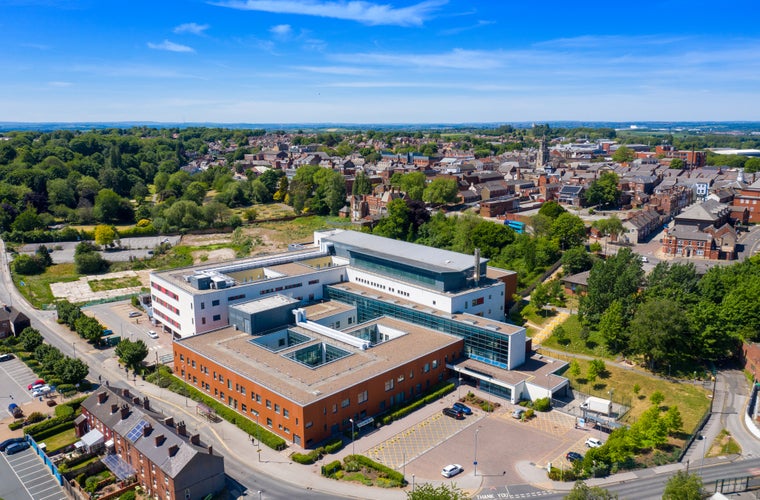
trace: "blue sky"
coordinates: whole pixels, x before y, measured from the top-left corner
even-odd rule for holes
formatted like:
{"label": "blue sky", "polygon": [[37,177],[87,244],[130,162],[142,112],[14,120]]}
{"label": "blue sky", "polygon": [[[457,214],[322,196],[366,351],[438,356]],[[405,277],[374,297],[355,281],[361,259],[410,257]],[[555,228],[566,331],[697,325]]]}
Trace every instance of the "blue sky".
{"label": "blue sky", "polygon": [[376,0],[358,1],[326,0],[0,0],[0,121],[142,121],[256,123],[450,123],[561,120],[760,120],[760,9],[755,1],[713,2],[677,0],[630,2],[537,2],[502,0]]}

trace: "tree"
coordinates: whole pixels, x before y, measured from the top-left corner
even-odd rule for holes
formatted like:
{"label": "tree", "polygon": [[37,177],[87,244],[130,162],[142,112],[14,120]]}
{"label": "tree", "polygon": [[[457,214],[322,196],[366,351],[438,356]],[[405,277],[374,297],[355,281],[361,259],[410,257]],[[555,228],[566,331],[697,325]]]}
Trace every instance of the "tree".
{"label": "tree", "polygon": [[55,373],[61,380],[65,384],[71,384],[75,385],[81,382],[89,373],[89,369],[86,363],[79,359],[64,357],[55,363],[54,368]]}
{"label": "tree", "polygon": [[356,196],[370,194],[372,191],[372,185],[370,177],[363,171],[361,171],[356,174],[352,187],[352,194]]}
{"label": "tree", "polygon": [[60,205],[71,207],[75,207],[76,203],[76,198],[74,190],[71,184],[65,179],[55,178],[57,179],[51,179],[47,184],[48,201],[51,206]]}
{"label": "tree", "polygon": [[621,163],[626,163],[632,161],[636,158],[636,151],[623,145],[622,145],[613,153],[612,158],[614,162]]}
{"label": "tree", "polygon": [[97,244],[103,246],[110,246],[114,241],[118,239],[118,235],[115,228],[109,225],[101,225],[96,226],[94,230],[94,239]]}
{"label": "tree", "polygon": [[613,240],[616,240],[618,236],[624,233],[625,231],[622,221],[617,217],[613,215],[612,217],[605,219],[600,219],[592,223],[592,227],[596,228],[603,237],[613,237]]}
{"label": "tree", "polygon": [[202,205],[205,199],[207,192],[207,186],[204,182],[194,181],[187,185],[182,196],[182,198],[186,200],[190,200],[194,202],[198,205]]}
{"label": "tree", "polygon": [[683,426],[683,420],[679,410],[677,406],[670,406],[667,411],[664,417],[664,421],[668,431],[671,434],[675,434],[681,431]]}
{"label": "tree", "polygon": [[450,203],[456,200],[458,193],[458,188],[456,180],[452,179],[439,177],[433,180],[424,190],[422,197],[424,202],[434,205],[440,205]]}
{"label": "tree", "polygon": [[680,158],[673,158],[670,163],[669,169],[683,169],[685,166],[685,162]]}
{"label": "tree", "polygon": [[574,485],[573,489],[565,496],[565,500],[614,500],[619,497],[615,494],[611,493],[607,490],[597,486],[589,487],[585,482],[579,480]]}
{"label": "tree", "polygon": [[20,341],[24,350],[28,352],[34,352],[36,348],[43,344],[43,338],[39,331],[35,329],[30,327],[26,327],[19,336]]}
{"label": "tree", "polygon": [[469,497],[454,484],[450,485],[442,484],[435,486],[429,483],[422,483],[417,485],[413,490],[407,491],[407,500],[465,500]]}
{"label": "tree", "polygon": [[43,262],[39,257],[23,254],[21,254],[14,258],[12,262],[12,269],[14,273],[21,275],[35,275],[43,273],[46,270]]}
{"label": "tree", "polygon": [[565,275],[572,275],[589,270],[593,267],[594,259],[584,246],[577,246],[569,249],[564,252],[561,259]]}
{"label": "tree", "polygon": [[572,376],[577,378],[581,373],[581,370],[580,365],[577,360],[573,359],[570,363],[569,370],[569,374]]}
{"label": "tree", "polygon": [[577,216],[566,212],[559,215],[552,224],[550,232],[552,239],[558,242],[561,249],[566,249],[581,245],[586,240],[586,228],[582,220]]}
{"label": "tree", "polygon": [[115,348],[115,353],[122,361],[126,366],[135,369],[139,367],[142,362],[148,355],[148,348],[142,340],[132,341],[123,338]]}
{"label": "tree", "polygon": [[535,287],[530,296],[530,303],[535,307],[537,312],[539,312],[548,304],[550,299],[548,286],[543,283],[538,283]]}
{"label": "tree", "polygon": [[703,498],[702,493],[702,479],[696,474],[688,473],[684,471],[678,471],[675,475],[670,478],[667,482],[662,496],[663,500],[700,500]]}
{"label": "tree", "polygon": [[252,199],[255,203],[262,204],[270,202],[272,199],[272,195],[271,193],[260,179],[256,178],[251,183],[251,195]]}
{"label": "tree", "polygon": [[588,375],[588,379],[593,382],[595,380],[599,377],[603,376],[607,373],[605,364],[603,360],[599,359],[593,359],[589,362]]}
{"label": "tree", "polygon": [[[410,199],[415,200],[423,200],[423,193],[425,189],[426,177],[424,173],[420,172],[411,172],[406,174],[402,174],[397,177],[395,173],[392,177],[396,177],[396,185],[409,196]],[[393,179],[391,179],[391,183],[393,184]]]}
{"label": "tree", "polygon": [[74,323],[74,330],[83,338],[92,342],[99,340],[102,335],[103,329],[102,325],[94,318],[82,314]]}
{"label": "tree", "polygon": [[594,181],[590,184],[584,195],[586,203],[592,205],[599,205],[603,207],[613,207],[618,205],[621,193],[618,187],[618,176],[613,172],[604,172]]}
{"label": "tree", "polygon": [[539,210],[538,214],[542,215],[547,216],[552,219],[556,219],[560,215],[566,212],[566,209],[560,205],[557,201],[551,200],[542,204],[541,208]]}
{"label": "tree", "polygon": [[373,231],[373,234],[390,238],[402,240],[406,240],[410,232],[410,228],[411,222],[409,218],[409,209],[405,201],[401,198],[390,201],[387,205],[388,215],[379,221]]}
{"label": "tree", "polygon": [[651,403],[656,407],[658,407],[663,403],[665,399],[665,395],[661,392],[660,391],[656,391],[651,394],[650,398],[649,398]]}
{"label": "tree", "polygon": [[45,227],[45,225],[34,207],[30,203],[24,211],[19,214],[11,225],[11,229],[15,231],[26,232],[37,229],[41,229]]}
{"label": "tree", "polygon": [[618,300],[614,300],[607,310],[603,312],[598,323],[598,330],[604,339],[606,344],[612,352],[620,352],[627,343],[628,337],[625,327],[625,321],[622,303]]}
{"label": "tree", "polygon": [[631,313],[637,292],[644,276],[640,258],[628,248],[622,248],[614,255],[603,261],[597,261],[591,270],[588,280],[587,294],[581,298],[579,312],[584,323],[588,325],[597,324],[601,315],[611,304],[615,300],[619,300],[623,307],[623,312],[626,317]]}
{"label": "tree", "polygon": [[97,252],[82,253],[84,254],[75,255],[75,267],[78,274],[98,274],[107,270],[110,264]]}
{"label": "tree", "polygon": [[50,251],[46,245],[40,245],[35,251],[35,255],[40,261],[45,268],[49,267],[53,264],[53,260]]}
{"label": "tree", "polygon": [[123,218],[123,208],[122,210],[123,199],[116,192],[111,189],[101,189],[95,198],[94,213],[96,219],[103,222],[116,222]]}
{"label": "tree", "polygon": [[694,353],[692,349],[690,325],[683,309],[674,301],[666,299],[649,299],[639,307],[630,323],[630,340],[629,345],[632,352],[636,354],[641,354],[650,365],[652,369],[661,368],[663,364],[682,362],[686,359],[693,359]]}

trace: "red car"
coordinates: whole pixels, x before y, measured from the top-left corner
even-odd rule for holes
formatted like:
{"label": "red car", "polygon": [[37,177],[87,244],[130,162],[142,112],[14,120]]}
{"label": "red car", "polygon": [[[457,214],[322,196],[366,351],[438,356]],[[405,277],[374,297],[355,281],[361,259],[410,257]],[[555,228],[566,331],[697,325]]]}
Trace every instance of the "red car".
{"label": "red car", "polygon": [[36,386],[40,386],[45,385],[45,381],[42,379],[37,379],[36,381],[31,384],[28,385],[28,390],[32,390]]}

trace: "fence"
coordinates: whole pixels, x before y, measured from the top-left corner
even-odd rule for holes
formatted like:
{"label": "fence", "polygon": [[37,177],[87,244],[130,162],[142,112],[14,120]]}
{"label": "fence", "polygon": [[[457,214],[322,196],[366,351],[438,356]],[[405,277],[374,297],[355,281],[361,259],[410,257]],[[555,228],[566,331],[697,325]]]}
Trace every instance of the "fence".
{"label": "fence", "polygon": [[26,437],[27,440],[31,446],[35,451],[42,459],[44,464],[50,469],[52,474],[58,481],[60,485],[63,485],[63,478],[61,474],[56,466],[48,456],[39,446],[31,435],[27,434]]}

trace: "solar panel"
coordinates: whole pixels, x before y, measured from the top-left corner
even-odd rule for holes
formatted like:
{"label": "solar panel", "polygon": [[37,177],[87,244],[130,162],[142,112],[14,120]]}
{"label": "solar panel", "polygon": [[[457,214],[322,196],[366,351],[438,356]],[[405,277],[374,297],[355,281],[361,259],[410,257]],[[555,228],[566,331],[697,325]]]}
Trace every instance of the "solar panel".
{"label": "solar panel", "polygon": [[135,475],[135,470],[118,455],[114,454],[104,456],[101,460],[120,480],[124,480],[134,475]]}
{"label": "solar panel", "polygon": [[126,437],[126,438],[132,442],[135,442],[141,435],[144,429],[149,423],[144,420],[140,420],[129,432]]}

